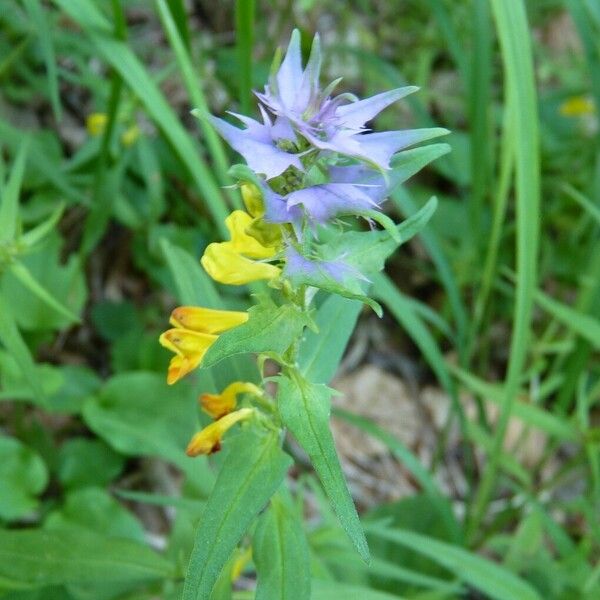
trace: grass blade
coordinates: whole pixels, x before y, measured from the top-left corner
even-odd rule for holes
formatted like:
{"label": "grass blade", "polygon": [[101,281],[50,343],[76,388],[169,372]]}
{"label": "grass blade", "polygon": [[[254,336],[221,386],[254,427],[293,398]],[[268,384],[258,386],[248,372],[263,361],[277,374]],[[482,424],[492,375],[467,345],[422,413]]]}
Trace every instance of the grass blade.
{"label": "grass blade", "polygon": [[505,568],[459,547],[419,534],[404,530],[392,530],[378,526],[366,526],[369,533],[409,548],[428,557],[452,572],[463,581],[484,593],[490,598],[496,600],[542,600],[534,588]]}
{"label": "grass blade", "polygon": [[36,36],[39,42],[46,69],[49,97],[56,122],[60,122],[62,117],[62,111],[59,93],[59,88],[57,70],[57,65],[53,42],[54,33],[49,24],[50,19],[49,15],[44,14],[44,10],[39,0],[25,0],[25,6],[35,29]]}
{"label": "grass blade", "polygon": [[84,29],[101,57],[113,67],[136,95],[167,138],[194,181],[203,197],[217,227],[225,239],[229,234],[223,222],[228,214],[221,191],[212,175],[212,171],[202,157],[199,150],[183,127],[178,118],[153,80],[128,45],[111,37],[110,24],[89,0],[72,3],[65,0],[53,0],[60,7]]}
{"label": "grass blade", "polygon": [[[172,47],[190,98],[195,108],[202,114],[208,114],[209,110],[205,97],[199,82],[199,77],[194,71],[189,49],[181,35],[181,31],[175,20],[174,16],[167,6],[165,0],[156,0],[157,9],[164,29]],[[201,129],[206,141],[207,148],[213,159],[217,174],[217,178],[222,185],[230,184],[232,180],[228,177],[227,172],[230,166],[221,141],[215,130],[206,119],[199,119]],[[236,200],[235,205],[241,205],[238,195],[233,194],[233,190],[228,190],[229,195]]]}
{"label": "grass blade", "polygon": [[540,177],[538,120],[534,70],[527,17],[523,0],[515,0],[509,4],[501,0],[492,0],[492,7],[501,46],[508,96],[508,109],[514,117],[515,180],[516,198],[517,275],[513,327],[510,348],[510,356],[505,383],[504,396],[491,454],[473,505],[468,531],[471,537],[477,532],[494,488],[499,457],[515,398],[519,390],[521,375],[526,361],[536,283],[536,278],[540,215]]}
{"label": "grass blade", "polygon": [[0,206],[0,242],[10,242],[14,240],[17,234],[19,203],[19,199],[26,161],[28,144],[23,143],[20,148],[14,163],[8,180],[3,191]]}
{"label": "grass blade", "polygon": [[252,57],[254,29],[255,0],[237,0],[235,4],[236,34],[236,46],[238,62],[238,74],[240,107],[242,114],[250,115],[251,111],[252,89]]}

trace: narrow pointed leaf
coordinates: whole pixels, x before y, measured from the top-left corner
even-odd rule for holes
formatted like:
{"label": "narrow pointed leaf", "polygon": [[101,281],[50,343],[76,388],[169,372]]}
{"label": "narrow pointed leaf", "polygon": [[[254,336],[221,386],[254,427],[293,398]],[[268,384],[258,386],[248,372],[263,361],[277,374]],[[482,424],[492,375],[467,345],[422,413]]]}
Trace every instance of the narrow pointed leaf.
{"label": "narrow pointed leaf", "polygon": [[41,300],[50,307],[67,318],[77,323],[80,322],[79,317],[65,307],[48,292],[32,275],[25,265],[19,262],[15,262],[10,265],[10,270],[19,280],[27,288]]}
{"label": "narrow pointed leaf", "polygon": [[292,461],[279,447],[278,436],[272,433],[262,436],[248,430],[233,439],[198,528],[194,546],[189,562],[182,600],[199,600],[208,598],[221,570],[239,541],[259,511],[263,508],[280,484]]}
{"label": "narrow pointed leaf", "polygon": [[109,537],[80,528],[71,531],[46,531],[38,529],[18,530],[0,530],[0,579],[11,582],[13,586],[34,587],[73,583],[114,582],[158,580],[174,576],[173,564],[146,546],[126,539]]}
{"label": "narrow pointed leaf", "polygon": [[271,352],[282,355],[299,336],[303,329],[308,323],[306,315],[301,312],[293,305],[285,305],[278,307],[257,305],[249,310],[249,319],[246,323],[221,334],[205,355],[202,366],[208,367],[227,357],[243,353],[252,353]]}
{"label": "narrow pointed leaf", "polygon": [[258,575],[258,581],[255,600],[310,600],[310,574],[309,551],[303,528],[302,517],[298,515],[289,499],[279,493],[272,500],[269,508],[259,519],[253,539],[252,549]]}
{"label": "narrow pointed leaf", "polygon": [[308,380],[319,383],[328,383],[334,375],[339,364],[362,307],[361,302],[345,298],[335,295],[331,295],[325,300],[316,313],[315,320],[318,329],[318,333],[309,330],[305,333],[300,352],[299,364],[302,372]]}
{"label": "narrow pointed leaf", "polygon": [[38,402],[44,403],[44,394],[39,381],[35,364],[28,347],[22,337],[17,326],[11,311],[0,293],[0,341],[15,360],[29,385],[33,391]]}
{"label": "narrow pointed leaf", "polygon": [[280,413],[283,421],[308,455],[317,473],[342,526],[364,561],[369,561],[369,551],[362,527],[351,496],[348,490],[335,448],[333,437],[329,428],[330,398],[333,390],[321,384],[313,384],[297,377],[293,380],[284,376],[279,379],[278,402]]}
{"label": "narrow pointed leaf", "polygon": [[19,197],[24,173],[28,143],[23,143],[20,148],[14,163],[7,183],[3,191],[0,206],[0,242],[5,242],[13,240],[16,236],[18,215]]}
{"label": "narrow pointed leaf", "polygon": [[489,598],[496,600],[542,600],[534,588],[507,569],[484,558],[476,555],[463,548],[446,543],[414,532],[379,526],[368,526],[368,533],[399,544],[428,557],[449,570],[462,580],[485,594]]}
{"label": "narrow pointed leaf", "polygon": [[65,205],[61,203],[44,222],[41,223],[21,236],[19,242],[30,248],[45,238],[53,230],[60,219],[63,213]]}

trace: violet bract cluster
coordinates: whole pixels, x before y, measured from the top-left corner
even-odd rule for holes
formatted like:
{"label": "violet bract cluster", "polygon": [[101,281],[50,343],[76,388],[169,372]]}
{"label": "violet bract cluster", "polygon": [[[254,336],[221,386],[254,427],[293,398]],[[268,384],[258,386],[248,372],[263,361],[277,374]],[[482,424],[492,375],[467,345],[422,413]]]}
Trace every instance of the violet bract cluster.
{"label": "violet bract cluster", "polygon": [[[303,70],[299,32],[295,29],[283,61],[274,68],[263,93],[257,93],[261,122],[240,114],[230,113],[242,123],[241,129],[216,116],[210,119],[222,137],[246,160],[247,168],[236,167],[231,172],[244,184],[254,186],[260,196],[259,209],[253,213],[267,224],[285,225],[282,248],[274,259],[286,262],[284,274],[292,280],[296,278],[315,282],[315,273],[322,279],[333,279],[343,286],[350,276],[365,279],[346,249],[326,260],[318,242],[319,227],[334,222],[343,227],[342,216],[354,215],[389,224],[380,211],[383,202],[399,182],[392,164],[401,151],[416,144],[447,133],[443,128],[415,129],[373,132],[367,126],[383,109],[419,89],[412,86],[394,89],[360,101],[351,93],[332,94],[341,81],[336,80],[324,88],[320,87],[321,54],[319,36],[315,36],[307,65]],[[246,199],[251,193],[250,189],[242,187]]]}

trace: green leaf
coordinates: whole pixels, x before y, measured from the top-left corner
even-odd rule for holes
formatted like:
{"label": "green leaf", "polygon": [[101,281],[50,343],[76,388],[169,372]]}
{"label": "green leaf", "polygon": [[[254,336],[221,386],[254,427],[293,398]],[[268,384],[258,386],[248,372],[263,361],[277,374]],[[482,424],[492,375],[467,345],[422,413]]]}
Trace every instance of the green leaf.
{"label": "green leaf", "polygon": [[203,360],[202,366],[211,366],[227,357],[243,353],[253,353],[270,352],[282,355],[300,335],[303,329],[308,323],[308,318],[296,306],[288,304],[277,307],[271,304],[256,305],[248,310],[249,318],[247,322],[221,334],[207,352]]}
{"label": "green leaf", "polygon": [[543,309],[549,313],[557,320],[589,342],[595,349],[600,349],[600,320],[576,310],[538,290],[535,294],[536,303]]}
{"label": "green leaf", "polygon": [[57,71],[57,63],[53,45],[53,41],[56,37],[56,33],[52,30],[52,17],[48,14],[46,14],[40,0],[25,0],[24,3],[32,23],[35,28],[35,36],[37,37],[44,60],[47,77],[48,91],[55,120],[61,122],[61,109]]}
{"label": "green leaf", "polygon": [[[428,203],[417,212],[395,228],[395,236],[390,235],[389,230],[362,232],[345,232],[319,246],[321,260],[341,263],[341,267],[335,277],[317,261],[313,261],[313,268],[300,271],[283,271],[295,285],[310,285],[347,298],[359,300],[370,306],[381,317],[381,308],[377,302],[367,296],[368,280],[361,279],[361,275],[368,277],[384,268],[385,261],[400,246],[422,230],[436,210],[437,202],[436,198],[431,198]],[[343,265],[348,265],[350,269],[343,270]]]}
{"label": "green leaf", "polygon": [[47,517],[44,523],[44,528],[50,530],[70,530],[74,532],[84,529],[111,537],[129,539],[143,543],[145,539],[144,529],[136,517],[102,488],[87,487],[67,494],[64,505],[59,509],[52,511]]}
{"label": "green leaf", "polygon": [[527,583],[508,570],[488,560],[459,547],[419,534],[405,530],[393,529],[379,526],[367,526],[368,533],[407,547],[416,552],[423,554],[452,572],[463,581],[495,600],[542,600],[537,592]]}
{"label": "green leaf", "polygon": [[391,173],[390,178],[394,184],[394,188],[402,183],[414,175],[431,162],[444,155],[450,152],[451,148],[447,143],[437,143],[404,151],[398,154],[392,159],[391,166]]}
{"label": "green leaf", "polygon": [[10,302],[6,302],[0,289],[0,341],[17,364],[24,378],[30,387],[36,399],[39,403],[44,403],[44,394],[39,380],[36,375],[36,366],[28,347],[23,339],[10,309],[9,310]]}
{"label": "green leaf", "polygon": [[35,510],[38,505],[37,495],[43,491],[48,481],[48,475],[46,467],[40,456],[19,441],[10,437],[0,436],[0,518],[7,520],[11,520],[26,516]]}
{"label": "green leaf", "polygon": [[13,241],[17,235],[19,200],[19,196],[21,188],[25,167],[28,146],[27,142],[21,144],[20,148],[12,168],[10,176],[1,196],[0,209],[0,243]]}
{"label": "green leaf", "polygon": [[405,243],[421,231],[427,224],[437,209],[437,199],[433,196],[420,210],[401,223],[396,226],[398,237],[394,240],[387,231],[352,232],[345,232],[321,246],[323,260],[335,260],[342,256],[345,262],[353,266],[366,275],[381,271],[385,264],[385,260],[401,245]]}
{"label": "green leaf", "polygon": [[[59,453],[57,474],[60,482],[67,488],[85,487],[91,485],[102,486],[107,484],[120,474],[124,466],[125,459],[100,440],[74,437],[66,441],[61,447]],[[91,464],[95,465],[93,469],[88,468]]]}
{"label": "green leaf", "polygon": [[167,238],[160,238],[160,245],[170,271],[173,277],[176,287],[176,297],[185,305],[200,305],[208,308],[219,309],[223,307],[223,302],[211,279],[201,267],[198,260],[186,251],[170,242]]}
{"label": "green leaf", "polygon": [[163,376],[154,373],[131,372],[111,378],[95,397],[88,399],[84,405],[83,418],[88,426],[115,449],[124,454],[132,456],[159,456],[182,468],[201,472],[207,487],[211,485],[214,478],[205,461],[201,459],[192,460],[185,455],[185,449],[196,428],[197,418],[196,400],[197,394],[189,383],[181,382],[175,387],[167,385]]}
{"label": "green leaf", "polygon": [[[68,326],[78,319],[73,313],[77,313],[82,309],[86,299],[87,293],[84,275],[80,259],[75,255],[71,255],[65,265],[61,258],[61,249],[63,242],[58,234],[54,233],[47,238],[47,242],[35,252],[20,257],[20,263],[28,270],[27,274],[21,266],[7,271],[2,280],[0,288],[11,305],[19,308],[14,312],[18,325],[25,330],[35,330],[60,329]],[[54,310],[47,310],[50,304]]]}
{"label": "green leaf", "polygon": [[184,128],[179,118],[169,104],[158,86],[129,46],[125,43],[114,39],[110,23],[91,0],[80,0],[75,3],[65,0],[54,0],[72,19],[82,27],[100,57],[108,62],[119,74],[144,106],[152,119],[156,122],[193,179],[209,210],[217,227],[224,237],[228,233],[224,224],[228,212],[220,189],[209,166],[203,157],[198,146]]}
{"label": "green leaf", "polygon": [[32,530],[0,530],[0,580],[14,587],[21,586],[38,587],[70,583],[81,583],[155,580],[174,576],[174,568],[172,564],[146,546],[129,540],[108,537],[79,529],[75,531],[48,531],[36,529]]}
{"label": "green leaf", "polygon": [[303,528],[302,516],[297,513],[290,499],[281,492],[273,497],[269,507],[259,519],[253,538],[252,553],[256,567],[258,578],[256,593],[256,600],[310,600],[310,570],[308,546]]}
{"label": "green leaf", "polygon": [[22,235],[19,239],[19,243],[22,244],[30,249],[52,232],[59,221],[63,213],[65,205],[61,202],[47,219]]}
{"label": "green leaf", "polygon": [[343,597],[343,600],[399,600],[399,596],[390,594],[365,587],[350,585],[333,581],[329,581],[313,580],[313,592],[311,600],[339,600]]}
{"label": "green leaf", "polygon": [[80,322],[80,318],[64,306],[45,289],[24,265],[20,262],[16,261],[10,265],[10,271],[20,282],[26,288],[40,299],[45,304],[69,320],[78,323]]}
{"label": "green leaf", "polygon": [[333,390],[321,384],[312,384],[296,375],[293,379],[283,376],[278,379],[278,404],[281,418],[308,455],[328,496],[333,508],[350,539],[365,562],[369,560],[369,550],[352,498],[348,490],[337,455],[333,438],[329,428],[330,400]]}
{"label": "green leaf", "polygon": [[[574,426],[563,418],[556,416],[540,407],[524,402],[517,397],[512,408],[513,416],[521,420],[526,424],[537,428],[561,440],[577,441],[578,434]],[[498,405],[502,404],[503,390],[497,385],[491,384],[460,368],[453,366],[452,370],[459,380],[473,392]]]}
{"label": "green leaf", "polygon": [[299,363],[301,371],[308,380],[318,383],[328,383],[334,375],[354,328],[362,307],[361,302],[334,295],[330,295],[317,310],[315,317],[318,332],[307,330],[304,334],[299,357]]}
{"label": "green leaf", "polygon": [[198,600],[208,598],[213,586],[230,555],[256,515],[264,506],[280,484],[292,461],[279,447],[278,436],[273,432],[262,436],[252,431],[245,431],[233,439],[208,502],[199,528],[188,567],[182,600]]}

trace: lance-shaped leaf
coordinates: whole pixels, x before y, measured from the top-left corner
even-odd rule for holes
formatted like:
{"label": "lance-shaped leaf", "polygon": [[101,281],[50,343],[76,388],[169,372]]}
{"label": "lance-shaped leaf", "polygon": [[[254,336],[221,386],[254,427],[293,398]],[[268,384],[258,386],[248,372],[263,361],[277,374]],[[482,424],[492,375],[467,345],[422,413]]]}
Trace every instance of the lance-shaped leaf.
{"label": "lance-shaped leaf", "polygon": [[436,210],[437,200],[432,197],[420,210],[395,228],[393,236],[388,230],[363,232],[345,232],[321,245],[319,249],[322,260],[314,260],[303,257],[294,247],[289,247],[286,253],[286,263],[284,275],[296,285],[309,285],[347,298],[359,300],[368,305],[381,317],[381,306],[367,295],[370,282],[368,276],[383,269],[386,259],[400,246],[422,230]]}
{"label": "lance-shaped leaf", "polygon": [[309,329],[305,332],[300,350],[299,363],[302,372],[307,379],[319,383],[328,383],[334,375],[339,364],[362,307],[362,303],[335,295],[331,295],[322,304],[316,312],[315,320],[318,330],[317,334]]}
{"label": "lance-shaped leaf", "polygon": [[208,351],[203,359],[202,366],[208,367],[227,357],[243,353],[251,353],[272,352],[276,354],[283,354],[298,337],[308,322],[308,317],[293,305],[284,305],[276,308],[272,305],[258,305],[249,310],[249,318],[247,322],[220,335]]}
{"label": "lance-shaped leaf", "polygon": [[231,445],[201,519],[187,571],[182,600],[199,600],[208,598],[221,570],[239,541],[253,520],[279,486],[293,460],[280,449],[277,434],[273,432],[262,436],[249,429],[231,440]]}
{"label": "lance-shaped leaf", "polygon": [[71,321],[78,323],[80,322],[80,318],[63,305],[38,282],[24,264],[17,261],[12,263],[10,267],[10,271],[18,280],[44,303]]}
{"label": "lance-shaped leaf", "polygon": [[26,141],[20,148],[19,152],[13,166],[11,174],[2,193],[0,205],[0,243],[14,240],[17,234],[19,198],[25,167],[28,142]]}
{"label": "lance-shaped leaf", "polygon": [[334,260],[338,257],[344,257],[345,263],[366,275],[382,271],[386,260],[401,245],[405,243],[421,231],[426,225],[434,214],[437,207],[437,199],[433,196],[419,211],[395,227],[398,235],[393,238],[387,231],[347,232],[330,240],[321,247],[321,254],[324,260]]}
{"label": "lance-shaped leaf", "polygon": [[278,403],[281,418],[308,455],[317,473],[335,511],[342,525],[358,552],[365,561],[369,561],[369,549],[353,501],[346,484],[338,458],[332,434],[329,428],[330,400],[333,390],[324,385],[310,383],[296,374],[293,379],[283,376],[279,378]]}
{"label": "lance-shaped leaf", "polygon": [[36,366],[33,358],[27,345],[23,339],[7,302],[0,292],[0,341],[9,353],[14,359],[34,394],[36,399],[40,403],[44,403],[45,395],[37,375]]}
{"label": "lance-shaped leaf", "polygon": [[102,535],[79,528],[72,531],[46,531],[38,529],[18,530],[0,530],[0,581],[15,587],[40,587],[52,585],[78,583],[139,581],[164,579],[175,575],[173,564],[146,546],[130,540]]}
{"label": "lance-shaped leaf", "polygon": [[296,511],[292,503],[283,490],[272,498],[269,509],[259,518],[257,527],[253,537],[252,551],[258,575],[258,581],[255,600],[310,600],[310,571],[309,552],[301,517]]}

